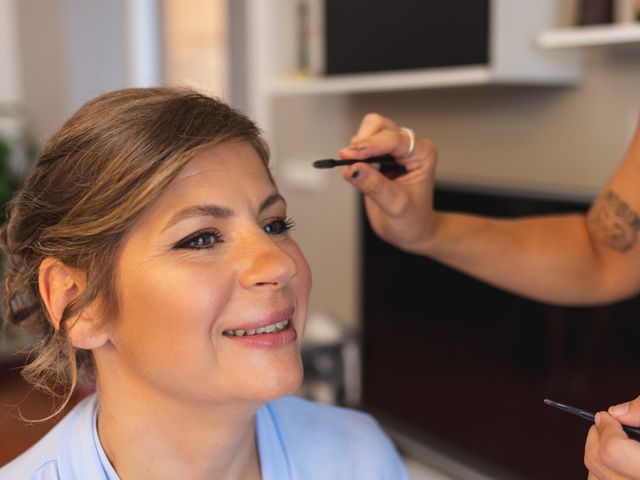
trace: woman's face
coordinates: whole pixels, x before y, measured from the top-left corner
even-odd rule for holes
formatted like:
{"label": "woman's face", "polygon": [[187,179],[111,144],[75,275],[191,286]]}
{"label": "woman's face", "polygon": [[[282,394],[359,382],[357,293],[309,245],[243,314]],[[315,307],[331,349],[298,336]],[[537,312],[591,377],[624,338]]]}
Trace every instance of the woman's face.
{"label": "woman's face", "polygon": [[109,361],[100,363],[101,354],[96,356],[101,383],[114,374],[138,386],[199,400],[227,401],[241,399],[268,400],[295,391],[302,379],[300,341],[305,325],[311,277],[307,263],[297,245],[289,236],[285,201],[279,194],[255,150],[247,143],[228,143],[206,149],[189,162],[156,202],[146,210],[125,239],[117,270],[119,313],[110,332]]}

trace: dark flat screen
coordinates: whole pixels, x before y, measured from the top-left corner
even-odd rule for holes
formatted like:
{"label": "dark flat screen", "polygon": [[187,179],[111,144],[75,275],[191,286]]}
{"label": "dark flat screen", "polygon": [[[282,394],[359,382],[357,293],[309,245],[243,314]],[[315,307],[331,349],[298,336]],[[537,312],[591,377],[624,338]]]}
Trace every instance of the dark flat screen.
{"label": "dark flat screen", "polygon": [[482,64],[488,64],[489,0],[325,0],[326,73],[335,74]]}

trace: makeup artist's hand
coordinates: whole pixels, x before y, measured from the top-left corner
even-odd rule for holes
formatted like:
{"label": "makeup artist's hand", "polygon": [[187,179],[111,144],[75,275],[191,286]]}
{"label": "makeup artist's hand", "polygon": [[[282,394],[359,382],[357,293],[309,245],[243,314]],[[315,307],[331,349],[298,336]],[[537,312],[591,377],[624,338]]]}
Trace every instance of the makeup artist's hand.
{"label": "makeup artist's hand", "polygon": [[342,159],[364,159],[369,157],[390,154],[396,158],[396,162],[406,167],[407,173],[392,179],[385,177],[371,164],[360,163],[345,167],[342,173],[344,179],[364,194],[367,214],[373,229],[382,239],[404,250],[410,251],[415,250],[416,245],[427,242],[435,230],[436,218],[432,205],[433,188],[437,157],[437,151],[435,145],[427,139],[417,138],[414,151],[407,156],[411,140],[407,132],[398,127],[394,122],[378,114],[367,114],[363,119],[357,133],[352,139],[349,146],[340,150],[339,154]]}
{"label": "makeup artist's hand", "polygon": [[589,480],[635,480],[640,479],[640,442],[629,438],[622,429],[621,423],[631,426],[640,426],[640,396],[633,401],[611,407],[609,413],[599,412],[596,417],[596,425],[592,426],[588,435],[585,448],[585,464],[589,471]]}

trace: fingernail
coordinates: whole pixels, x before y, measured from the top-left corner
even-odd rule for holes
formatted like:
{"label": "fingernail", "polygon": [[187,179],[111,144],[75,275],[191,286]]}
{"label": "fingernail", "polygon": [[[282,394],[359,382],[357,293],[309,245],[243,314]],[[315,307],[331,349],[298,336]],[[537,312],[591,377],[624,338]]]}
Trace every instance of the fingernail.
{"label": "fingernail", "polygon": [[600,412],[597,412],[595,415],[594,419],[596,426],[600,427],[599,426],[600,420],[600,416],[601,416]]}
{"label": "fingernail", "polygon": [[630,408],[630,402],[626,402],[621,404],[610,407],[608,411],[611,415],[615,416],[615,417],[624,415],[628,413]]}
{"label": "fingernail", "polygon": [[351,178],[354,179],[358,178],[358,177],[360,173],[360,171],[359,170],[355,170],[351,175]]}

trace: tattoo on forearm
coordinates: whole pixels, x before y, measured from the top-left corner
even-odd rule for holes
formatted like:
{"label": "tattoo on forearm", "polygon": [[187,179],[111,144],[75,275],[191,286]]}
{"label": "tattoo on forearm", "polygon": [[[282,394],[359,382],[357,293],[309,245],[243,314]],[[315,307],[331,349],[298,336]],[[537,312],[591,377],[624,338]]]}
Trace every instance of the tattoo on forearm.
{"label": "tattoo on forearm", "polygon": [[596,199],[588,212],[587,219],[592,231],[597,237],[601,241],[613,249],[622,252],[628,251],[634,247],[637,241],[638,232],[640,229],[640,215],[631,209],[627,203],[623,200],[613,191],[610,190],[605,192]]}

